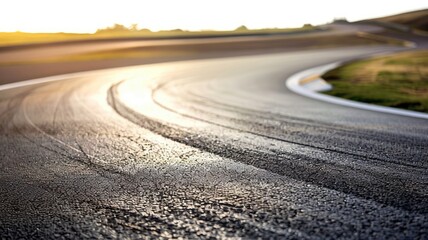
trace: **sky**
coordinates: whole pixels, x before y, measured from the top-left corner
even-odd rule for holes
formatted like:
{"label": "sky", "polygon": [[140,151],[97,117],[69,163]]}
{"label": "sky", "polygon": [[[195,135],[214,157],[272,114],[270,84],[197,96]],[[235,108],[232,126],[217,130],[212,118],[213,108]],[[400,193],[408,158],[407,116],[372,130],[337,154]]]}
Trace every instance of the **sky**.
{"label": "sky", "polygon": [[155,31],[172,29],[199,30],[231,30],[243,25],[251,29],[277,27],[299,27],[306,23],[317,25],[332,21],[335,18],[346,18],[351,21],[383,16],[409,11],[428,8],[428,1],[424,0],[355,0],[351,1],[343,0],[325,0],[321,1],[313,0],[232,0],[7,0],[0,0],[0,32],[11,32],[15,31],[32,32],[60,32],[91,33],[99,29],[118,23],[128,26],[135,23],[141,28],[148,28]]}

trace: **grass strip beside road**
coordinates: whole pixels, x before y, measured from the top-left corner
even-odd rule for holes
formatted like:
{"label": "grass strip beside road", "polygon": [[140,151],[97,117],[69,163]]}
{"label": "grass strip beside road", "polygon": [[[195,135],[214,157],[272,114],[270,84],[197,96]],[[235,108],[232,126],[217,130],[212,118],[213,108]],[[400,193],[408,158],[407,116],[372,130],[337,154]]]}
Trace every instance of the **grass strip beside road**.
{"label": "grass strip beside road", "polygon": [[299,28],[283,28],[261,29],[236,30],[234,31],[180,31],[176,30],[153,32],[134,32],[130,31],[122,32],[112,32],[88,34],[62,33],[37,33],[15,32],[0,32],[0,47],[9,46],[40,43],[63,42],[72,41],[105,39],[126,38],[133,38],[137,39],[146,38],[148,39],[153,38],[163,38],[186,37],[208,37],[231,36],[262,35],[301,32],[316,30],[317,28],[310,26],[306,26]]}
{"label": "grass strip beside road", "polygon": [[333,90],[324,93],[331,95],[352,100],[380,105],[428,113],[428,51],[420,51],[415,51],[405,52],[351,63],[330,71],[322,76],[328,83],[332,84]]}

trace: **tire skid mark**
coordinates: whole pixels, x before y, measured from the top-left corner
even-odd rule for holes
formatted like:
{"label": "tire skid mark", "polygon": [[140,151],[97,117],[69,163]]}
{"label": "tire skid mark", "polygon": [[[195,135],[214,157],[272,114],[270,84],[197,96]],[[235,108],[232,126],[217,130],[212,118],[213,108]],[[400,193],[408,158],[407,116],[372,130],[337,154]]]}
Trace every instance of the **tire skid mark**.
{"label": "tire skid mark", "polygon": [[[417,169],[421,169],[425,170],[428,168],[424,166],[420,166],[408,163],[405,163],[389,159],[386,159],[372,156],[368,156],[363,154],[350,152],[339,149],[330,148],[319,146],[312,144],[305,143],[268,135],[257,132],[235,127],[230,126],[213,121],[205,119],[184,113],[170,107],[169,107],[157,100],[155,96],[157,91],[159,91],[164,85],[160,83],[152,92],[152,101],[162,108],[180,115],[184,117],[204,122],[221,127],[246,133],[269,139],[288,143],[327,151],[335,152],[335,153],[357,157],[363,159],[371,160],[384,163],[393,164],[397,166],[404,166]],[[221,117],[223,116],[217,115],[215,117]],[[207,111],[203,113],[208,113]]]}
{"label": "tire skid mark", "polygon": [[107,176],[102,172],[108,172],[112,174],[118,174],[126,176],[126,173],[115,168],[110,167],[106,164],[100,164],[95,161],[98,161],[104,163],[106,162],[97,157],[93,155],[86,153],[78,142],[75,144],[79,147],[75,147],[53,136],[42,129],[35,124],[31,119],[28,114],[28,110],[27,108],[29,104],[27,102],[31,92],[35,91],[37,89],[32,89],[32,90],[23,95],[21,101],[19,105],[15,106],[16,109],[21,109],[25,120],[29,123],[30,126],[53,142],[67,149],[71,150],[77,154],[82,154],[87,161],[82,160],[79,155],[76,157],[70,156],[66,154],[45,146],[29,137],[23,132],[19,130],[19,126],[14,125],[16,129],[26,138],[31,142],[45,149],[53,152],[58,154],[71,160],[77,161],[96,171],[98,173],[103,176]]}
{"label": "tire skid mark", "polygon": [[[212,136],[202,136],[181,128],[172,124],[163,123],[137,113],[130,109],[118,99],[117,87],[124,82],[120,82],[109,88],[108,101],[118,114],[148,130],[152,131],[172,140],[224,157],[232,159],[296,179],[308,182],[316,185],[333,189],[349,194],[353,194],[367,199],[371,199],[381,203],[405,209],[425,213],[428,209],[428,203],[425,199],[426,193],[414,191],[409,187],[397,186],[395,182],[390,182],[384,175],[366,171],[356,170],[335,165],[329,164],[327,170],[325,164],[322,160],[303,155],[289,153],[279,155],[278,153],[264,153],[259,150],[243,149],[234,145],[219,142]],[[403,193],[405,196],[410,195],[413,197],[402,199]],[[415,184],[412,182],[404,182],[404,184]],[[373,183],[373,178],[374,176],[377,180]],[[285,163],[288,168],[283,168]],[[313,148],[309,144],[307,147]],[[362,173],[365,177],[360,177]],[[273,141],[278,139],[271,138]],[[291,142],[291,144],[300,144]],[[326,149],[322,151],[331,151]],[[367,185],[371,185],[370,189]]]}

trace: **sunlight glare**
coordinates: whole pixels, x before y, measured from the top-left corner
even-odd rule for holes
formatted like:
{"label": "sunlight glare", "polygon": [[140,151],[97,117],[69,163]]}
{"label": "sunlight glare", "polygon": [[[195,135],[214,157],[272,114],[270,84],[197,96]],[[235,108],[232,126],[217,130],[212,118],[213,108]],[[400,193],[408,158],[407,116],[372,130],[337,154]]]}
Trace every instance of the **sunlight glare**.
{"label": "sunlight glare", "polygon": [[98,28],[102,28],[118,23],[129,26],[134,23],[138,24],[140,28],[148,28],[152,30],[165,30],[181,28],[187,30],[231,30],[241,25],[245,25],[250,28],[285,27],[299,27],[306,23],[319,24],[329,22],[335,18],[345,17],[350,20],[356,20],[381,16],[425,8],[428,6],[427,2],[423,0],[393,1],[380,0],[376,1],[342,1],[336,0],[314,1],[307,0],[293,1],[276,0],[254,1],[237,0],[233,1],[220,0],[212,1],[188,0],[177,1],[169,0],[159,0],[155,1],[141,0],[104,1],[98,0],[85,1],[81,0],[68,1],[48,0],[29,1],[25,0],[4,0],[0,11],[0,31],[53,32],[73,32],[90,33],[95,32]]}

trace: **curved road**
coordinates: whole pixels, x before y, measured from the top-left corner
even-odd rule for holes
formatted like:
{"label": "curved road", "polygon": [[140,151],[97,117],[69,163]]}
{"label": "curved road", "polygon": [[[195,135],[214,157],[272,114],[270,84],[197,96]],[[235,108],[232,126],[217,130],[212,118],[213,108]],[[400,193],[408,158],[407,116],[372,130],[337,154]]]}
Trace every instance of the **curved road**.
{"label": "curved road", "polygon": [[287,90],[284,83],[286,78],[299,70],[331,62],[394,49],[380,46],[314,50],[265,55],[176,62],[107,70],[83,74],[59,81],[5,90],[0,93],[0,160],[0,235],[5,238],[56,238],[62,237],[99,238],[181,237],[194,238],[260,237],[317,238],[428,238],[428,121],[337,106],[301,97]]}

